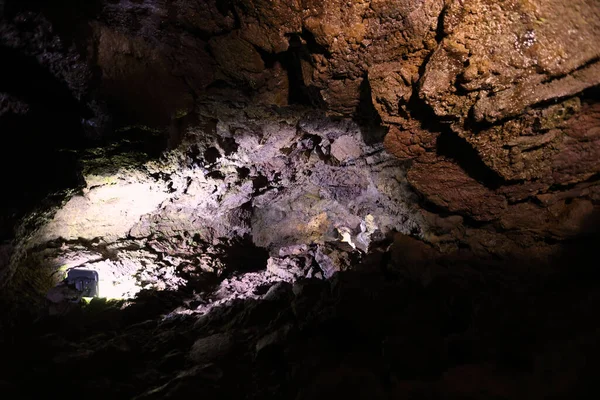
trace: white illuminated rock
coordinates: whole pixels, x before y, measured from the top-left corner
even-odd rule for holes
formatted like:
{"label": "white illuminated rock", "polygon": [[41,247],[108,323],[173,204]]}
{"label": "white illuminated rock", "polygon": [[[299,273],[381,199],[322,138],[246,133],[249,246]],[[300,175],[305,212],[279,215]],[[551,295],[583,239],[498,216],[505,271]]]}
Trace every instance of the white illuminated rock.
{"label": "white illuminated rock", "polygon": [[101,238],[109,242],[125,237],[129,231],[139,220],[142,215],[155,211],[160,204],[169,197],[162,184],[152,186],[148,183],[135,183],[117,184],[92,188],[86,195],[80,195],[72,197],[63,208],[59,210],[51,221],[40,230],[39,237],[35,240],[46,241],[61,238],[68,240],[72,240],[80,238],[88,239]]}
{"label": "white illuminated rock", "polygon": [[[302,277],[327,278],[348,267],[348,252],[368,252],[374,234],[395,231],[407,233],[421,230],[422,218],[403,200],[406,195],[402,165],[380,147],[367,145],[358,126],[350,121],[333,121],[323,117],[290,114],[283,118],[275,111],[231,109],[219,116],[216,131],[228,139],[211,136],[200,127],[190,127],[180,147],[164,154],[162,158],[135,165],[135,157],[125,157],[127,165],[121,169],[112,165],[112,156],[103,156],[92,162],[83,192],[72,197],[50,218],[39,221],[40,228],[21,245],[21,257],[14,258],[13,269],[34,267],[43,273],[53,274],[60,268],[89,268],[98,271],[100,297],[130,299],[142,290],[175,291],[185,287],[194,291],[194,306],[173,314],[203,313],[220,304],[243,298],[258,298],[265,294],[263,288],[280,281],[292,282]],[[336,249],[329,244],[348,243]],[[223,281],[225,270],[230,274]]]}

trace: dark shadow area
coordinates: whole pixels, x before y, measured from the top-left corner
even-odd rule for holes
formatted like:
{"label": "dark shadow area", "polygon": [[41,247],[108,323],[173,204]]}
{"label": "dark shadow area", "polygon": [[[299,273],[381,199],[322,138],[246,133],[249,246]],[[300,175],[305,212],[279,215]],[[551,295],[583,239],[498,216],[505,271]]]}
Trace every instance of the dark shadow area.
{"label": "dark shadow area", "polygon": [[53,29],[60,37],[67,48],[73,44],[77,46],[78,50],[83,53],[86,50],[81,39],[86,37],[87,30],[86,21],[98,15],[102,9],[103,5],[101,0],[80,1],[76,0],[5,0],[4,11],[4,17],[9,20],[13,18],[18,14],[23,12],[42,13],[52,23]]}
{"label": "dark shadow area", "polygon": [[[240,273],[253,272],[265,270],[269,256],[268,250],[256,246],[252,241],[252,237],[246,236],[244,238],[238,239],[226,245],[216,246],[223,249],[224,256],[223,260],[226,265],[226,269],[224,276],[234,273]],[[250,211],[250,204],[247,204],[247,210]]]}
{"label": "dark shadow area", "polygon": [[288,104],[294,104],[312,106],[318,108],[323,107],[324,103],[318,88],[306,85],[302,69],[302,61],[311,63],[311,49],[303,43],[301,36],[293,35],[289,39],[289,49],[286,51],[277,55],[277,58],[288,73],[289,91]]}
{"label": "dark shadow area", "polygon": [[[61,317],[44,318],[23,326],[13,342],[3,342],[3,389],[10,399],[37,397],[50,390],[66,399],[75,398],[82,392],[91,393],[88,398],[129,399],[147,392],[142,398],[187,398],[192,395],[218,399],[224,396],[276,399],[285,398],[321,398],[328,390],[327,383],[315,383],[315,377],[329,376],[337,392],[348,390],[356,370],[369,377],[365,396],[353,398],[373,398],[373,392],[411,394],[411,398],[460,399],[518,398],[524,392],[535,398],[566,398],[599,394],[594,376],[595,360],[600,354],[596,333],[600,325],[594,313],[600,305],[600,282],[595,275],[582,275],[577,263],[585,259],[572,257],[585,246],[598,244],[597,228],[576,247],[568,248],[548,265],[534,264],[529,260],[507,261],[475,259],[466,255],[442,255],[424,245],[405,247],[408,242],[393,242],[385,276],[368,256],[354,271],[340,272],[329,281],[309,279],[265,288],[269,300],[237,300],[217,307],[204,317],[169,314],[176,309],[186,308],[187,293],[143,291],[125,309],[122,302],[108,302],[98,299]],[[30,380],[49,382],[45,386],[29,385]],[[61,385],[66,379],[70,382],[68,391]]]}
{"label": "dark shadow area", "polygon": [[[288,94],[287,103],[291,105],[317,106],[321,104],[318,90],[306,86],[304,80],[301,61],[310,62],[311,56],[307,48],[302,42],[301,36],[295,35],[291,35],[288,40],[289,44],[288,50],[278,53],[270,53],[256,46],[254,48],[260,54],[266,68],[271,70],[278,62],[283,67],[287,74],[288,86]],[[250,89],[249,94],[252,94]]]}
{"label": "dark shadow area", "polygon": [[581,98],[585,101],[592,102],[596,102],[600,101],[600,86],[595,86],[585,90],[581,95]]}
{"label": "dark shadow area", "polygon": [[578,234],[561,243],[562,250],[556,255],[556,264],[563,267],[559,271],[556,281],[554,283],[556,287],[561,287],[567,284],[575,289],[593,286],[600,283],[600,270],[598,267],[598,260],[597,250],[600,243],[600,210],[597,208],[585,221]]}
{"label": "dark shadow area", "polygon": [[475,149],[463,139],[452,132],[445,132],[440,135],[437,141],[437,151],[438,155],[444,156],[449,158],[456,162],[467,174],[490,189],[496,189],[503,185],[505,182],[500,176],[486,165],[482,160]]}
{"label": "dark shadow area", "polygon": [[371,88],[367,76],[365,76],[360,85],[360,99],[354,118],[361,128],[361,133],[366,144],[371,145],[382,143],[387,132],[387,128],[382,125],[382,121],[377,111],[373,105],[371,94]]}
{"label": "dark shadow area", "polygon": [[[41,201],[47,194],[67,188],[78,187],[81,183],[77,158],[73,152],[83,147],[85,143],[81,120],[90,116],[89,112],[74,99],[65,84],[59,81],[40,65],[34,57],[25,56],[14,49],[0,47],[0,57],[3,61],[0,65],[0,91],[25,104],[28,110],[21,114],[8,111],[0,116],[0,130],[3,134],[0,150],[0,168],[3,172],[5,190],[0,203],[0,207],[4,213],[11,216],[13,222]],[[0,239],[6,239],[12,236],[11,226],[3,226]]]}
{"label": "dark shadow area", "polygon": [[[582,184],[588,183],[592,183],[600,180],[600,173],[597,173],[582,181],[564,184],[553,184],[548,188],[547,192],[557,192],[562,191],[566,192]],[[566,200],[569,201],[569,199]]]}
{"label": "dark shadow area", "polygon": [[[0,46],[0,56],[3,61],[0,65],[0,91],[9,94],[27,104],[31,109],[30,119],[36,119],[28,123],[38,128],[31,133],[32,137],[43,144],[54,143],[61,145],[68,143],[81,144],[81,118],[92,118],[92,113],[75,99],[66,84],[55,77],[37,61],[35,57],[25,55],[13,48]],[[55,135],[59,132],[51,132],[50,129],[62,126],[64,131],[63,135]]]}
{"label": "dark shadow area", "polygon": [[444,29],[444,21],[446,17],[447,13],[447,7],[444,7],[438,17],[438,19],[436,27],[436,34],[435,39],[438,44],[443,40],[445,36]]}

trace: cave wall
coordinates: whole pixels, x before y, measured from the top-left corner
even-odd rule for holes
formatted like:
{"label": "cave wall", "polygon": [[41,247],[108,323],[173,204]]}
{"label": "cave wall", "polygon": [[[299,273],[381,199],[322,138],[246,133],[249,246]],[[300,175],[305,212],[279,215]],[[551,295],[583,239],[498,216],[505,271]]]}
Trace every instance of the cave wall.
{"label": "cave wall", "polygon": [[[165,130],[170,147],[178,145],[181,118],[196,111],[197,105],[208,99],[281,106],[298,103],[321,108],[333,116],[356,118],[364,124],[384,127],[386,149],[409,164],[407,180],[421,198],[422,214],[432,227],[425,239],[445,252],[466,246],[478,254],[534,253],[546,258],[556,243],[595,231],[599,200],[600,107],[598,103],[600,8],[596,0],[578,0],[567,4],[559,0],[371,1],[178,1],[138,0],[78,2],[68,0],[48,2],[30,1],[4,1],[1,24],[3,61],[0,118],[9,144],[3,147],[3,169],[28,159],[29,165],[66,178],[54,187],[38,187],[39,176],[15,177],[15,186],[22,186],[20,198],[37,199],[58,188],[81,185],[75,161],[67,155],[86,143],[118,137],[121,128],[133,125]],[[3,218],[4,237],[8,239],[22,202],[13,200]],[[18,81],[16,72],[25,68],[34,81]]]}
{"label": "cave wall", "polygon": [[[59,392],[61,397],[164,398],[328,398],[337,395],[354,398],[583,398],[598,391],[594,365],[598,359],[598,271],[595,265],[600,205],[600,3],[596,0],[357,0],[353,1],[273,0],[0,0],[0,224],[0,390],[6,398],[36,398]],[[83,265],[102,272],[103,279],[116,281],[112,294],[129,300],[94,299],[86,308],[70,302],[55,285],[64,269]],[[535,262],[550,260],[566,268],[557,271]]]}

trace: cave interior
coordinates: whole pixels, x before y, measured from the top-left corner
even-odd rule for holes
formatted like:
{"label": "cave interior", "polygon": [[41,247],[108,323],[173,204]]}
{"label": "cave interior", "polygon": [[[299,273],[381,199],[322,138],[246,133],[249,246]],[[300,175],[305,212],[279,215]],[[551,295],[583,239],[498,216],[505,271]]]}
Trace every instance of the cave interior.
{"label": "cave interior", "polygon": [[549,399],[600,398],[597,381],[600,359],[600,285],[597,256],[600,231],[600,3],[595,0],[161,0],[0,0],[0,279],[0,398],[5,399],[206,399]]}

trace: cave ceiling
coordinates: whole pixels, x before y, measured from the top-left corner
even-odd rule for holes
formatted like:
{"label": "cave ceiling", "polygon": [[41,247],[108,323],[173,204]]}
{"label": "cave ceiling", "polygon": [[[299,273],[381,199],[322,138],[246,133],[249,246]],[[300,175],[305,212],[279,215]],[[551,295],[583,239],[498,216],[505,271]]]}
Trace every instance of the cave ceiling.
{"label": "cave ceiling", "polygon": [[0,0],[0,385],[0,398],[223,399],[383,399],[598,398],[597,372],[600,293],[597,264],[600,207],[600,1],[587,0]]}
{"label": "cave ceiling", "polygon": [[416,237],[444,253],[466,248],[480,256],[549,258],[559,243],[595,231],[600,197],[600,104],[597,97],[600,80],[600,10],[597,0],[561,0],[281,1],[245,0],[223,1],[98,0],[89,2],[6,1],[2,3],[0,110],[3,138],[2,169],[19,171],[6,178],[17,189],[14,196],[5,196],[1,228],[6,277],[38,250],[35,261],[51,252],[55,269],[66,244],[86,247],[87,260],[107,260],[89,247],[99,238],[124,248],[147,248],[155,236],[197,238],[205,248],[233,238],[251,237],[252,245],[275,254],[286,246],[324,243],[334,234],[353,249],[367,249],[372,235],[399,232]]}

